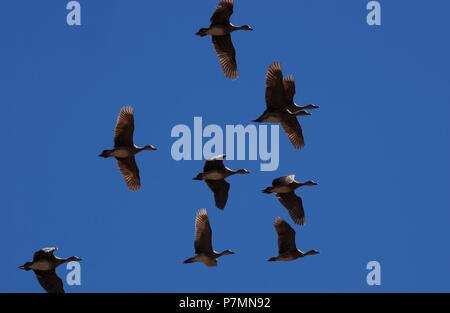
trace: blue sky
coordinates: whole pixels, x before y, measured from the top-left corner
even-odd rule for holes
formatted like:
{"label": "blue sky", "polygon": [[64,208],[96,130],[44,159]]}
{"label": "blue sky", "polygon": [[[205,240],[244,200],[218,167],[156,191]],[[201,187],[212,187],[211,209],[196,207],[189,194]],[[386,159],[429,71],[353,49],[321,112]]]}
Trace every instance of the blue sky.
{"label": "blue sky", "polygon": [[[233,81],[225,80],[209,38],[193,36],[200,26],[206,28],[217,1],[82,1],[82,27],[69,27],[66,23],[66,1],[39,1],[9,0],[0,2],[0,84],[2,160],[0,239],[1,245],[0,292],[43,292],[33,275],[18,269],[38,248],[59,246],[58,256],[81,256],[82,286],[64,286],[67,292],[173,292],[436,291],[450,291],[450,249],[448,245],[450,210],[450,125],[450,60],[448,1],[382,1],[382,24],[379,28],[366,25],[366,0],[276,1],[236,1],[232,23],[251,25],[256,31],[233,33],[240,79]],[[298,104],[314,103],[320,106],[310,117],[300,118],[307,146],[302,151],[294,150],[284,133],[280,131],[280,166],[276,172],[259,172],[260,161],[225,161],[230,168],[247,168],[252,175],[230,177],[231,188],[227,207],[223,212],[215,208],[211,193],[204,183],[190,180],[202,169],[203,161],[174,161],[171,156],[171,128],[178,124],[193,126],[193,116],[202,116],[204,124],[249,124],[264,111],[264,78],[269,63],[280,60],[285,75],[295,75]],[[269,263],[265,260],[277,254],[276,234],[272,224],[277,215],[294,225],[275,197],[260,193],[275,177],[295,173],[298,180],[316,180],[320,185],[297,190],[304,200],[307,225],[295,228],[300,250],[318,249],[322,254],[290,262]],[[127,189],[114,160],[98,158],[100,152],[111,147],[117,114],[125,104],[135,109],[135,144],[154,144],[160,150],[137,155],[143,188],[134,194]],[[198,209],[207,208],[213,230],[213,245],[216,250],[232,249],[237,254],[220,258],[218,268],[207,268],[201,264],[181,264],[184,259],[193,256],[194,217]],[[367,286],[365,265],[373,259],[381,263],[382,286]],[[56,271],[63,278],[67,272],[63,266]]]}

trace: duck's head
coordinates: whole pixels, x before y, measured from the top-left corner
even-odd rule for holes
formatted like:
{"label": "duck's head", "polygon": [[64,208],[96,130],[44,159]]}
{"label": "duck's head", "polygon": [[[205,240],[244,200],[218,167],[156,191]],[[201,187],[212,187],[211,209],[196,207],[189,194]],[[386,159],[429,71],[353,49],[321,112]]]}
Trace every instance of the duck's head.
{"label": "duck's head", "polygon": [[236,253],[230,250],[226,250],[222,252],[222,255],[231,255]]}
{"label": "duck's head", "polygon": [[76,256],[71,256],[73,257],[69,257],[67,260],[70,262],[75,261],[79,262],[77,261],[82,261],[82,258],[80,258]]}
{"label": "duck's head", "polygon": [[240,169],[235,172],[238,174],[250,174],[250,172],[245,169]]}
{"label": "duck's head", "polygon": [[147,145],[143,147],[145,148],[143,149],[150,151],[157,150],[157,148],[151,145]]}
{"label": "duck's head", "polygon": [[248,25],[244,25],[239,28],[242,30],[249,31],[253,31],[254,29]]}
{"label": "duck's head", "polygon": [[32,262],[27,262],[23,265],[19,266],[19,268],[27,271],[31,269]]}
{"label": "duck's head", "polygon": [[311,180],[308,181],[302,184],[305,186],[315,186],[319,184]]}
{"label": "duck's head", "polygon": [[320,254],[320,252],[316,250],[311,250],[306,253],[308,255],[315,255]]}

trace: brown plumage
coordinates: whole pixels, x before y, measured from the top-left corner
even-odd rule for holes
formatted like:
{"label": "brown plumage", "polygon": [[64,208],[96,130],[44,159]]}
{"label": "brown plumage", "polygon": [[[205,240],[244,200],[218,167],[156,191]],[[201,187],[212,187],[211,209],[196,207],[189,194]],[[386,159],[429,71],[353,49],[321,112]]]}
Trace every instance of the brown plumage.
{"label": "brown plumage", "polygon": [[197,212],[195,223],[195,234],[194,243],[195,253],[198,254],[204,253],[208,254],[213,252],[212,243],[212,232],[209,220],[206,209],[202,209]]}
{"label": "brown plumage", "polygon": [[199,173],[193,180],[204,180],[209,188],[213,191],[216,207],[223,210],[227,202],[230,185],[225,179],[230,176],[236,174],[249,174],[248,170],[242,169],[235,171],[230,169],[223,164],[223,160],[227,155],[220,155],[206,160],[203,169],[203,173]]}
{"label": "brown plumage", "polygon": [[209,220],[206,209],[202,209],[197,212],[195,223],[195,236],[194,240],[195,256],[184,261],[184,263],[202,262],[204,264],[209,267],[213,267],[217,266],[217,258],[226,255],[234,254],[234,252],[227,250],[220,253],[213,250],[212,243],[212,232]]}
{"label": "brown plumage", "polygon": [[67,258],[61,258],[54,256],[54,251],[58,250],[55,246],[50,248],[44,248],[34,253],[32,262],[27,262],[18,268],[28,271],[33,270],[40,285],[49,293],[64,293],[63,283],[61,279],[57,275],[55,269],[60,265],[67,262],[76,261],[81,261],[82,259],[75,256]]}
{"label": "brown plumage", "polygon": [[295,149],[301,149],[305,144],[302,129],[297,119],[297,116],[311,115],[304,109],[311,109],[316,108],[319,106],[310,105],[303,107],[298,106],[294,103],[293,98],[295,94],[295,81],[292,75],[284,79],[282,72],[280,62],[274,62],[269,67],[266,76],[266,92],[265,90],[266,109],[263,114],[257,119],[253,121],[258,122],[263,122],[280,123]]}
{"label": "brown plumage", "polygon": [[278,237],[278,256],[270,258],[268,261],[291,261],[303,257],[307,255],[312,255],[319,254],[319,252],[315,250],[311,250],[305,253],[296,248],[295,237],[296,234],[294,230],[289,224],[279,217],[277,217],[273,225],[277,233]]}
{"label": "brown plumage", "polygon": [[134,155],[144,150],[157,150],[154,146],[148,145],[141,147],[136,146],[133,142],[134,124],[134,113],[132,107],[123,107],[118,116],[114,134],[114,150],[105,150],[98,156],[106,158],[109,157],[116,157],[118,167],[129,189],[133,191],[139,190],[141,186],[139,171]]}
{"label": "brown plumage", "polygon": [[231,34],[221,36],[212,36],[212,41],[222,69],[227,79],[235,79],[238,77],[237,68],[236,56],[236,52],[231,39]]}
{"label": "brown plumage", "polygon": [[211,24],[209,28],[202,28],[195,34],[202,37],[207,35],[211,35],[213,44],[222,69],[225,75],[229,79],[236,79],[238,76],[236,58],[236,52],[231,39],[231,32],[238,30],[245,30],[250,31],[254,30],[250,26],[246,25],[238,27],[230,23],[230,18],[233,13],[234,1],[232,0],[224,0],[219,2],[215,10],[210,19]]}
{"label": "brown plumage", "polygon": [[135,191],[139,190],[141,186],[140,180],[139,169],[138,167],[134,156],[126,158],[116,158],[118,167],[127,185],[130,190]]}
{"label": "brown plumage", "polygon": [[[121,109],[118,117],[115,129],[114,140],[114,147],[134,147],[133,139],[134,127],[134,115],[132,107],[125,107]],[[139,169],[136,163],[134,155],[127,158],[116,158],[119,169],[130,190],[134,191],[139,190],[141,186],[140,182]]]}
{"label": "brown plumage", "polygon": [[263,193],[276,193],[276,196],[279,201],[287,210],[292,219],[296,224],[301,225],[305,225],[305,216],[302,198],[296,195],[294,192],[297,188],[304,186],[315,186],[318,184],[312,181],[300,182],[295,181],[295,175],[288,175],[273,180],[271,186],[263,190]]}

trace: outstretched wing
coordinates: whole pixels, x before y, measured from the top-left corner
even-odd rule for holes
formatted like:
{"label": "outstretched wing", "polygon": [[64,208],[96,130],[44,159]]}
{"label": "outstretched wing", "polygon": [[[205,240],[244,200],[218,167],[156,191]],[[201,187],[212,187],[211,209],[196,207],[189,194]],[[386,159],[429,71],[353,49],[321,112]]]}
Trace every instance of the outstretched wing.
{"label": "outstretched wing", "polygon": [[289,115],[287,118],[282,120],[280,124],[287,135],[288,137],[295,149],[299,149],[303,148],[305,144],[304,142],[304,138],[302,133],[302,129],[295,115]]}
{"label": "outstretched wing", "polygon": [[296,92],[295,85],[295,80],[293,76],[291,75],[283,79],[283,85],[286,92],[287,98],[292,101]]}
{"label": "outstretched wing", "polygon": [[224,153],[223,155],[219,155],[215,157],[209,159],[205,161],[204,167],[203,170],[204,173],[208,172],[214,169],[217,170],[219,170],[225,168],[225,167],[222,160],[226,158],[226,156]]}
{"label": "outstretched wing", "polygon": [[63,283],[61,279],[56,274],[55,270],[42,271],[38,270],[34,270],[34,272],[37,278],[40,285],[49,293],[64,293]]}
{"label": "outstretched wing", "polygon": [[231,34],[221,36],[212,36],[212,41],[222,69],[225,75],[229,79],[236,79],[238,76],[237,71],[236,52],[231,39]]}
{"label": "outstretched wing", "polygon": [[114,140],[114,147],[122,147],[120,146],[132,147],[133,145],[134,120],[134,116],[132,107],[123,107],[119,113],[115,129]]}
{"label": "outstretched wing", "polygon": [[53,258],[53,253],[58,249],[55,247],[50,247],[48,248],[44,248],[40,250],[35,252],[33,256],[33,261],[43,260],[44,259],[48,260]]}
{"label": "outstretched wing", "polygon": [[305,217],[302,199],[299,197],[293,192],[288,192],[290,193],[278,193],[276,194],[277,198],[280,202],[287,210],[292,219],[296,224],[300,225],[304,225],[305,223]]}
{"label": "outstretched wing", "polygon": [[135,191],[139,189],[141,185],[140,182],[139,170],[135,160],[135,159],[134,155],[133,157],[125,158],[116,158],[119,169],[122,175],[130,190]]}
{"label": "outstretched wing", "polygon": [[213,252],[212,243],[212,231],[210,225],[209,220],[206,209],[202,209],[198,211],[196,216],[195,227],[195,236],[194,243],[195,253],[198,254],[205,253],[205,254]]}
{"label": "outstretched wing", "polygon": [[213,191],[215,200],[216,207],[223,210],[224,209],[227,202],[230,185],[230,184],[223,179],[221,180],[205,180],[205,181],[209,188]]}
{"label": "outstretched wing", "polygon": [[277,110],[286,108],[287,100],[283,83],[283,77],[280,62],[273,62],[269,67],[266,76],[266,90],[265,95],[266,101],[266,105],[269,110]]}
{"label": "outstretched wing", "polygon": [[294,251],[297,250],[295,242],[295,232],[289,224],[279,217],[278,216],[274,223],[274,227],[278,235],[278,240],[279,254],[282,254],[290,251]]}
{"label": "outstretched wing", "polygon": [[272,182],[272,186],[276,187],[277,186],[283,186],[291,184],[293,182],[294,182],[295,175],[289,175],[287,176],[280,177],[278,178],[273,180]]}
{"label": "outstretched wing", "polygon": [[210,19],[212,25],[221,24],[219,25],[229,24],[230,22],[230,18],[233,13],[234,0],[224,0],[219,2],[217,6]]}
{"label": "outstretched wing", "polygon": [[287,108],[290,112],[294,113],[299,110],[299,108],[294,102],[294,96],[296,92],[295,84],[295,80],[293,76],[291,75],[286,78],[283,79],[283,84],[286,94],[287,100],[288,98]]}

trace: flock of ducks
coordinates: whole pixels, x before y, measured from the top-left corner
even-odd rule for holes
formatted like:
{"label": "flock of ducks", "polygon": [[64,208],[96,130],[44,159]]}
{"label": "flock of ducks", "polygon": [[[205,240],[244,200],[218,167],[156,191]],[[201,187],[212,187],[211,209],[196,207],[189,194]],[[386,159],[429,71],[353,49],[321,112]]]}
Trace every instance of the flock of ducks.
{"label": "flock of ducks", "polygon": [[[264,113],[252,122],[279,123],[282,127],[295,149],[302,149],[305,144],[301,127],[296,116],[303,116],[312,115],[307,110],[318,109],[316,105],[299,106],[294,102],[295,88],[295,81],[292,75],[283,79],[280,62],[274,62],[269,66],[266,76],[266,90],[265,94],[266,106]],[[136,191],[140,189],[141,185],[138,166],[134,156],[141,151],[153,151],[158,149],[151,145],[140,147],[134,144],[133,138],[134,128],[134,113],[132,107],[123,107],[119,113],[114,133],[114,148],[110,150],[104,150],[99,156],[105,158],[115,157],[120,172],[130,191]],[[219,2],[213,14],[210,19],[211,23],[208,28],[202,28],[195,34],[202,37],[210,35],[222,69],[227,79],[236,79],[238,76],[236,58],[236,52],[231,39],[231,33],[237,30],[254,31],[249,25],[237,26],[230,23],[230,18],[233,12],[234,0],[224,0]],[[75,256],[67,258],[59,258],[53,254],[58,249],[54,247],[42,249],[34,253],[33,262],[27,262],[18,268],[28,271],[33,270],[39,283],[48,293],[64,293],[62,280],[56,275],[55,268],[64,263],[83,260]],[[251,174],[246,169],[232,170],[224,165],[223,161],[227,155],[220,155],[205,161],[203,172],[199,173],[193,180],[203,180],[213,193],[216,207],[224,211],[227,202],[230,185],[225,179],[236,174]],[[305,216],[302,199],[294,193],[296,189],[303,186],[314,186],[318,184],[312,181],[296,182],[294,174],[273,179],[272,185],[261,191],[266,194],[274,193],[279,201],[287,210],[294,223],[298,225],[305,225]],[[229,250],[218,253],[212,249],[212,232],[206,209],[202,209],[197,212],[195,220],[195,236],[194,240],[195,256],[184,261],[184,263],[202,262],[209,267],[217,267],[217,258],[226,255],[235,254]],[[319,254],[315,249],[304,253],[297,248],[295,241],[295,230],[283,219],[278,216],[273,224],[278,236],[278,256],[268,259],[268,261],[291,261],[309,255]]]}

